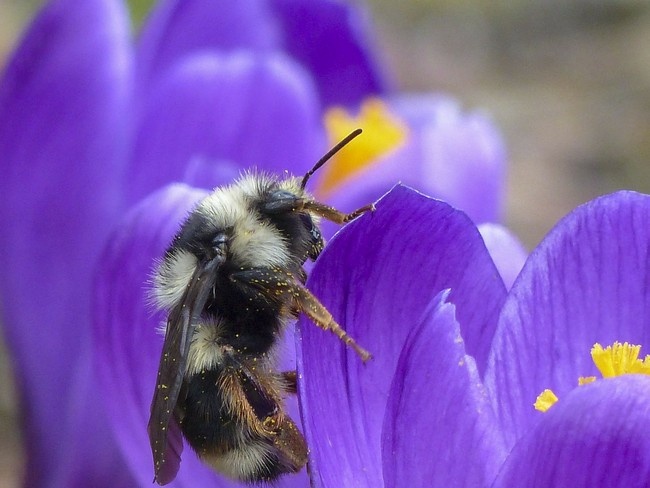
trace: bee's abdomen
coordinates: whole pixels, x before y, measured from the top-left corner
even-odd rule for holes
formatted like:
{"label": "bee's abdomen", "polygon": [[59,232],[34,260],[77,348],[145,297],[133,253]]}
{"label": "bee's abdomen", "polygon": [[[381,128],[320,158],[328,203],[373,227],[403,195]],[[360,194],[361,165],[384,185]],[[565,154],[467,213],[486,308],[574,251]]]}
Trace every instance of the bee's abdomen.
{"label": "bee's abdomen", "polygon": [[[303,437],[292,420],[276,409],[264,404],[264,400],[261,396],[256,402],[256,414],[260,415],[259,422],[269,427],[263,434],[245,423],[231,407],[226,395],[234,395],[233,391],[224,390],[223,375],[228,374],[221,370],[213,370],[194,375],[187,382],[187,394],[182,408],[184,415],[181,425],[185,438],[201,459],[218,471],[234,479],[249,482],[269,481],[287,473],[294,473],[300,471],[307,461],[307,448]],[[249,402],[249,398],[243,396],[242,401]]]}
{"label": "bee's abdomen", "polygon": [[184,436],[193,449],[201,456],[209,452],[220,451],[226,451],[237,447],[239,440],[238,426],[228,411],[226,402],[221,389],[217,387],[220,374],[218,370],[212,371],[203,371],[191,377],[187,382],[187,395],[183,403],[182,408],[184,415],[181,425]]}

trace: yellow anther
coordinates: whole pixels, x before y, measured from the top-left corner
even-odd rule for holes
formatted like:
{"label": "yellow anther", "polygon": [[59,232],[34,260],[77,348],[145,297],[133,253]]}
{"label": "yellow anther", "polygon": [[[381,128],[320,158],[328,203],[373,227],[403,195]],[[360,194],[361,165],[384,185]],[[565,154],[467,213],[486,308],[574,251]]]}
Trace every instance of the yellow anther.
{"label": "yellow anther", "polygon": [[[598,343],[594,344],[591,350],[592,359],[601,374],[603,378],[610,378],[627,374],[641,374],[650,375],[650,355],[648,355],[642,360],[638,359],[641,346],[627,343],[614,342],[611,346],[604,348]],[[535,408],[541,411],[545,411],[557,401],[557,397],[549,390],[545,390],[538,397],[535,403]],[[596,376],[578,377],[578,385],[581,386],[591,383],[597,380]],[[545,399],[551,394],[554,400],[546,406]]]}
{"label": "yellow anther", "polygon": [[591,356],[595,364],[604,378],[613,377],[628,373],[637,361],[640,350],[640,346],[636,345],[632,345],[627,342],[623,343],[616,342],[612,345],[604,348],[596,342],[591,351]]}
{"label": "yellow anther", "polygon": [[558,401],[558,398],[551,389],[545,389],[537,398],[534,404],[535,409],[542,412],[545,412],[553,405]]}
{"label": "yellow anther", "polygon": [[370,98],[363,103],[357,117],[353,116],[340,106],[329,109],[325,115],[325,125],[331,145],[336,144],[357,128],[362,128],[364,132],[363,136],[358,138],[338,153],[323,167],[322,174],[316,193],[323,197],[331,192],[354,175],[373,164],[382,157],[402,144],[405,140],[408,132],[405,124],[389,111],[388,107],[380,99]]}
{"label": "yellow anther", "polygon": [[634,363],[630,369],[630,373],[650,375],[650,355],[646,355],[646,357],[642,360],[638,360]]}
{"label": "yellow anther", "polygon": [[594,382],[597,378],[594,376],[591,376],[587,377],[579,377],[578,380],[578,385],[581,386]]}

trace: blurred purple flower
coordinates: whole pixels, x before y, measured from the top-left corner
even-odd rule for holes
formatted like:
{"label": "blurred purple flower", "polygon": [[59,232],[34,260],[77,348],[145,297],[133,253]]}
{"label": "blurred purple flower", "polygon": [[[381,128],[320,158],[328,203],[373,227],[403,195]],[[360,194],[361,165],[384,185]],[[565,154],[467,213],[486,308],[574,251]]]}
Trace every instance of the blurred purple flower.
{"label": "blurred purple flower", "polygon": [[[326,167],[317,178],[316,193],[341,208],[357,208],[369,201],[375,201],[390,189],[398,181],[445,201],[467,213],[475,223],[498,222],[502,219],[505,192],[506,158],[505,144],[499,132],[486,114],[479,112],[464,112],[456,100],[440,94],[395,94],[386,98],[385,108],[377,107],[378,102],[368,101],[361,106],[358,116],[335,114],[328,118],[329,125],[333,126],[334,140],[339,140],[357,125],[366,128],[370,134],[349,150],[348,167],[344,174],[335,176],[337,187],[329,191],[329,174],[337,171],[336,162]],[[363,144],[373,144],[371,138],[398,139],[396,132],[401,131],[404,142],[395,144],[394,149],[372,159],[370,164],[352,169],[348,168],[363,159]]]}
{"label": "blurred purple flower", "polygon": [[[442,486],[624,486],[643,487],[650,478],[648,377],[633,375],[604,380],[577,388],[577,375],[596,372],[588,354],[593,344],[623,341],[648,345],[649,333],[650,196],[625,191],[603,197],[581,206],[561,221],[530,256],[508,294],[476,229],[463,213],[399,186],[378,203],[376,212],[347,225],[330,243],[315,266],[308,284],[349,332],[374,354],[375,360],[365,366],[330,337],[303,319],[299,324],[298,371],[301,379],[299,395],[304,431],[311,450],[310,464],[313,486]],[[561,401],[544,415],[532,409],[536,396],[547,386],[560,393]]]}
{"label": "blurred purple flower", "polygon": [[[122,468],[125,454],[115,447],[112,428],[106,417],[107,400],[93,373],[91,321],[92,279],[98,257],[111,229],[129,206],[170,181],[183,180],[205,187],[229,181],[240,168],[254,165],[263,169],[305,171],[325,148],[321,119],[322,104],[355,104],[370,93],[381,94],[387,85],[366,30],[365,15],[361,7],[327,0],[316,2],[288,1],[221,2],[218,7],[211,2],[173,0],[162,2],[142,31],[141,40],[134,46],[130,43],[129,20],[120,0],[51,0],[37,16],[8,63],[0,82],[0,158],[3,170],[0,186],[1,286],[4,334],[14,362],[27,448],[26,486],[129,486],[134,476]],[[300,32],[294,24],[304,18],[316,25]],[[120,302],[107,313],[119,315]],[[319,55],[326,46],[330,56]]]}

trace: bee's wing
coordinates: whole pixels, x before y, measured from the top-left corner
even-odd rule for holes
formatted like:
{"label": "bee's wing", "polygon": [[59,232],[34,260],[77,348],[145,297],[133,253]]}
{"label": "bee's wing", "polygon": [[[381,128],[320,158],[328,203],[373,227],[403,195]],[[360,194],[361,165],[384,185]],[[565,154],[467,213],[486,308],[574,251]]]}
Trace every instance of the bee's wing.
{"label": "bee's wing", "polygon": [[170,312],[158,372],[157,382],[151,406],[151,414],[148,426],[148,432],[154,460],[155,476],[154,481],[163,485],[173,480],[178,472],[183,445],[180,428],[174,416],[186,369],[186,363],[194,328],[205,305],[213,285],[216,270],[223,261],[223,257],[219,256],[211,260],[199,264],[194,272],[180,301]]}

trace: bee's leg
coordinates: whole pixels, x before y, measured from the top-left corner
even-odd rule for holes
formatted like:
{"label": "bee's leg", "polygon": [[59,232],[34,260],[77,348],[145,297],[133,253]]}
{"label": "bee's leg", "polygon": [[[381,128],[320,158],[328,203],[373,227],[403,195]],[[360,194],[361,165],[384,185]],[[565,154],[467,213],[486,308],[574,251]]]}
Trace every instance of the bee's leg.
{"label": "bee's leg", "polygon": [[372,357],[369,352],[357,344],[355,340],[350,336],[346,332],[334,319],[327,309],[320,302],[316,297],[314,297],[308,289],[296,283],[293,295],[295,305],[299,310],[307,315],[316,325],[325,330],[330,330],[346,344],[354,349],[364,362],[368,361]]}
{"label": "bee's leg", "polygon": [[345,343],[354,349],[364,362],[371,358],[370,353],[357,344],[333,318],[324,305],[301,284],[295,281],[295,277],[284,270],[277,268],[257,268],[238,271],[230,274],[230,279],[232,283],[239,287],[243,294],[262,300],[277,300],[281,302],[292,304],[292,308],[307,315],[316,325],[325,330],[330,330]]}
{"label": "bee's leg", "polygon": [[348,214],[342,212],[328,205],[312,200],[304,201],[302,209],[338,224],[343,224],[352,220],[366,212],[375,210],[375,207],[373,203],[364,206]]}
{"label": "bee's leg", "polygon": [[317,201],[298,197],[284,190],[277,190],[269,196],[267,200],[261,207],[262,212],[270,215],[288,212],[303,211],[309,212],[338,224],[343,224],[348,222],[366,212],[375,210],[374,204],[368,204],[348,214],[342,212],[330,206]]}
{"label": "bee's leg", "polygon": [[298,272],[297,279],[303,284],[305,284],[307,279],[307,274],[305,270],[301,267]]}

